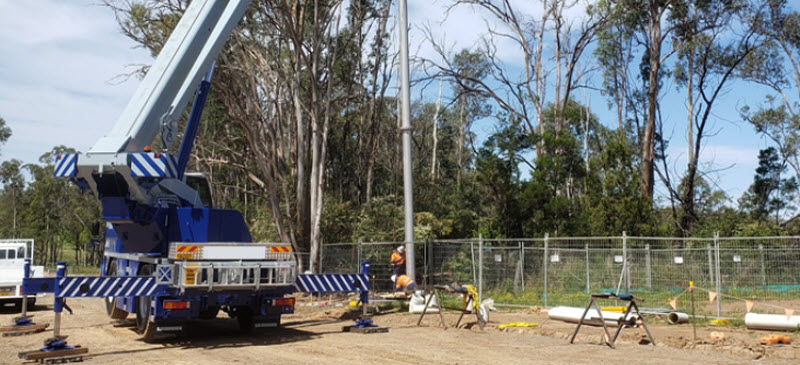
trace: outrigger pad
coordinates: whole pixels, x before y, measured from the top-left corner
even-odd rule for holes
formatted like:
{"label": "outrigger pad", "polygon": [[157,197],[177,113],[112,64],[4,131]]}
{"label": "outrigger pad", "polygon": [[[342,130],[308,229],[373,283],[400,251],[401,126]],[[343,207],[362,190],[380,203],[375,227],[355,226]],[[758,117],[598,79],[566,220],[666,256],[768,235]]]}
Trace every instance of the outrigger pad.
{"label": "outrigger pad", "polygon": [[363,319],[356,319],[356,324],[352,326],[347,326],[343,327],[343,332],[347,332],[362,333],[366,334],[369,333],[385,333],[389,331],[389,328],[378,327],[378,325],[374,324],[371,319],[367,318]]}

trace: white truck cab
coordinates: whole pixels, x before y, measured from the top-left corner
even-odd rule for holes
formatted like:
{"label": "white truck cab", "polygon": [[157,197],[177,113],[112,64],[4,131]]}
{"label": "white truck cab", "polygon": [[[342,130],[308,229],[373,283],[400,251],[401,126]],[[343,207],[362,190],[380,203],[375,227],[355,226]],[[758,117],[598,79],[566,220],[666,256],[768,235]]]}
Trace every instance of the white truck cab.
{"label": "white truck cab", "polygon": [[[31,277],[43,277],[44,273],[44,266],[34,266],[32,258],[34,247],[34,239],[0,239],[0,308],[12,304],[21,309],[22,297],[20,290],[24,273],[24,260],[29,257],[32,261],[31,268]],[[36,296],[29,295],[28,298],[28,305],[31,306],[35,304]]]}

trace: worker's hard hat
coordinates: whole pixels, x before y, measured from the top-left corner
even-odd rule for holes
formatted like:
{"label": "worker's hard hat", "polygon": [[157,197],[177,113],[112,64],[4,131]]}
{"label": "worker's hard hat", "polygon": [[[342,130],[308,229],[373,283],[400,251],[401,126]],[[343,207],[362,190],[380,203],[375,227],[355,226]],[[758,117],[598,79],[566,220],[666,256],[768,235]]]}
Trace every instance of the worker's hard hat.
{"label": "worker's hard hat", "polygon": [[398,246],[397,251],[401,253],[405,252],[404,251],[404,246]]}

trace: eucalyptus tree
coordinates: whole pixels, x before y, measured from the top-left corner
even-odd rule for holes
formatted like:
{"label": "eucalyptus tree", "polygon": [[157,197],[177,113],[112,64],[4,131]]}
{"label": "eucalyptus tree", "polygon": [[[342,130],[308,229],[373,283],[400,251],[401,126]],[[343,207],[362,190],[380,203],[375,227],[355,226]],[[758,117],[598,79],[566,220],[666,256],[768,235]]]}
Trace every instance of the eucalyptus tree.
{"label": "eucalyptus tree", "polygon": [[[682,207],[682,212],[679,227],[684,235],[690,236],[694,234],[694,228],[698,220],[696,209],[696,189],[697,176],[702,173],[699,169],[698,163],[704,139],[709,137],[709,128],[714,106],[719,103],[722,92],[737,76],[741,76],[741,67],[752,51],[761,47],[761,37],[757,36],[755,25],[759,11],[748,6],[747,1],[709,1],[677,3],[672,7],[672,16],[675,26],[676,45],[678,49],[678,59],[674,66],[673,74],[679,87],[685,88],[688,108],[687,117],[688,161],[686,173],[679,191],[672,191],[673,186],[667,186],[671,197],[677,197]],[[664,170],[668,169],[665,162]]]}

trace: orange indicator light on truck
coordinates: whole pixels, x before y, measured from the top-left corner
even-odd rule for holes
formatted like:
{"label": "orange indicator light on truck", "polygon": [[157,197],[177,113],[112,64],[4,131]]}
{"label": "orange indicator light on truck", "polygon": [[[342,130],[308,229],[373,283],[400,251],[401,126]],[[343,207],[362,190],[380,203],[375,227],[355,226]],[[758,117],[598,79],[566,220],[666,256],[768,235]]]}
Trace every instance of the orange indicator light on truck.
{"label": "orange indicator light on truck", "polygon": [[280,299],[276,299],[274,303],[275,303],[275,306],[294,306],[295,304],[295,298],[284,298]]}
{"label": "orange indicator light on truck", "polygon": [[168,310],[181,309],[185,309],[189,308],[189,301],[175,301],[171,300],[167,301],[165,300],[163,303],[163,309]]}

